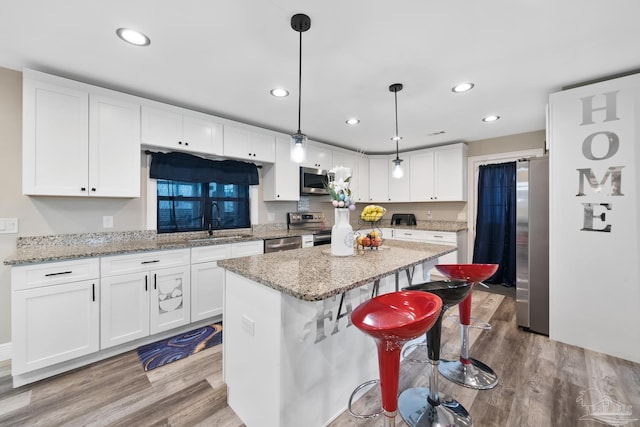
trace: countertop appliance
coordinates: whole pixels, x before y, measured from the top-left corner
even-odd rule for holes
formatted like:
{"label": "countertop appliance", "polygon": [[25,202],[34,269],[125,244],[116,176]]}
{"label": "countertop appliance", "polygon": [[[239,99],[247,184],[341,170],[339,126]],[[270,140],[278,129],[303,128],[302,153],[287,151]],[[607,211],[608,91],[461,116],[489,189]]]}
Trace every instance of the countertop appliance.
{"label": "countertop appliance", "polygon": [[409,226],[416,225],[416,219],[414,214],[398,213],[394,213],[396,214],[392,214],[391,221],[391,225],[407,225]]}
{"label": "countertop appliance", "polygon": [[325,227],[325,217],[324,212],[291,212],[287,214],[287,225],[289,230],[294,230],[309,231],[309,234],[313,234],[313,245],[316,246],[330,244],[331,240],[331,229]]}
{"label": "countertop appliance", "polygon": [[525,329],[547,335],[549,334],[549,166],[548,157],[540,157],[517,161],[516,226],[516,312],[517,324]]}
{"label": "countertop appliance", "polygon": [[300,194],[311,195],[325,195],[329,194],[325,187],[333,178],[333,174],[326,170],[314,168],[300,167]]}

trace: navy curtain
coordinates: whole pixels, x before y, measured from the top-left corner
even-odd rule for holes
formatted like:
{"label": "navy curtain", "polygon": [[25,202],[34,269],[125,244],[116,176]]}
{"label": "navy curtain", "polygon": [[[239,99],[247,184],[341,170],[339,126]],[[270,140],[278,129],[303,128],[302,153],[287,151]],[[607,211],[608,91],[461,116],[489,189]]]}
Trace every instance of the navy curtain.
{"label": "navy curtain", "polygon": [[202,183],[215,182],[221,184],[258,185],[258,177],[257,166],[252,163],[230,160],[219,161],[206,159],[181,152],[171,152],[169,153],[152,153],[152,159],[150,169],[150,178],[173,180],[177,181]]}
{"label": "navy curtain", "polygon": [[515,286],[516,278],[515,242],[516,232],[516,162],[508,162],[508,163],[485,165],[479,167],[478,196],[478,204],[476,226],[476,233],[473,258],[473,263],[489,263],[500,264],[497,273],[484,282],[509,286]]}

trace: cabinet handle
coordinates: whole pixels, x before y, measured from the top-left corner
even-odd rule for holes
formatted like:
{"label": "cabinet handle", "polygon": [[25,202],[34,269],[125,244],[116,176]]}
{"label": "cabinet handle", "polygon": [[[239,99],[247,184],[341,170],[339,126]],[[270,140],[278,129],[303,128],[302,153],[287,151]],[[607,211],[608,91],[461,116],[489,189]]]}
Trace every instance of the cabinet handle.
{"label": "cabinet handle", "polygon": [[185,145],[187,146],[190,144],[187,142],[185,142]]}
{"label": "cabinet handle", "polygon": [[182,145],[182,141],[178,141],[178,144],[181,145]]}
{"label": "cabinet handle", "polygon": [[92,301],[94,302],[96,301],[95,296],[95,283],[93,283],[92,286]]}
{"label": "cabinet handle", "polygon": [[93,192],[96,192],[96,188],[91,188],[92,193]]}
{"label": "cabinet handle", "polygon": [[86,187],[81,187],[81,191],[84,191],[82,192],[86,191]]}
{"label": "cabinet handle", "polygon": [[433,235],[434,238],[440,238],[440,239],[444,237],[445,236],[439,235]]}
{"label": "cabinet handle", "polygon": [[147,264],[160,262],[160,260],[152,260],[150,261],[144,261],[140,263],[142,264]]}
{"label": "cabinet handle", "polygon": [[157,289],[157,276],[158,275],[154,274],[154,290]]}
{"label": "cabinet handle", "polygon": [[59,275],[72,274],[72,271],[66,271],[62,272],[52,273],[45,274],[45,277],[55,276]]}
{"label": "cabinet handle", "polygon": [[149,276],[145,275],[145,291],[148,291],[148,277]]}

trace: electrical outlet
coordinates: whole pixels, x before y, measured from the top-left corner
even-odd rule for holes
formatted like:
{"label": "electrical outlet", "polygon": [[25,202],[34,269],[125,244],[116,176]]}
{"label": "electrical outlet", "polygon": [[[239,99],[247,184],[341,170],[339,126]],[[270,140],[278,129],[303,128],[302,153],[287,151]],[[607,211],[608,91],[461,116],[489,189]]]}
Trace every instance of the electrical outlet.
{"label": "electrical outlet", "polygon": [[274,222],[275,220],[275,213],[271,212],[268,212],[267,215],[267,220],[270,222]]}
{"label": "electrical outlet", "polygon": [[113,228],[114,224],[113,220],[113,216],[103,216],[103,228]]}
{"label": "electrical outlet", "polygon": [[432,219],[432,212],[431,210],[427,210],[427,219]]}
{"label": "electrical outlet", "polygon": [[464,212],[459,212],[457,216],[457,220],[460,221],[466,221],[466,213]]}
{"label": "electrical outlet", "polygon": [[255,330],[255,321],[244,315],[242,317],[242,330],[243,330],[249,334],[249,335],[254,336]]}
{"label": "electrical outlet", "polygon": [[18,233],[18,219],[16,218],[0,218],[0,234],[11,234]]}

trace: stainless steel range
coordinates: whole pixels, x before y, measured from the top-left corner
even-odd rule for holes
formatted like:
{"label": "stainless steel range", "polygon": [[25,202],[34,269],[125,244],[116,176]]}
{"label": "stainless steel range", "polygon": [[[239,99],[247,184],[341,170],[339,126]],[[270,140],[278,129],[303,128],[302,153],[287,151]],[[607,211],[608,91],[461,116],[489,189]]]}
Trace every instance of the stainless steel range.
{"label": "stainless steel range", "polygon": [[291,212],[287,214],[287,225],[289,230],[309,231],[314,237],[313,244],[315,246],[329,244],[331,243],[331,229],[325,227],[325,217],[324,212]]}

